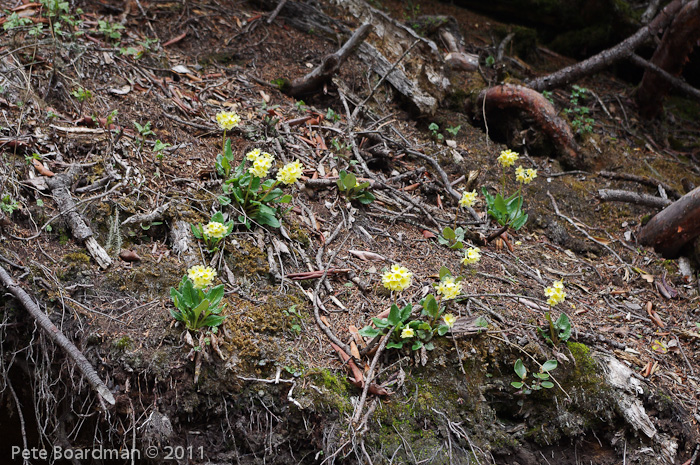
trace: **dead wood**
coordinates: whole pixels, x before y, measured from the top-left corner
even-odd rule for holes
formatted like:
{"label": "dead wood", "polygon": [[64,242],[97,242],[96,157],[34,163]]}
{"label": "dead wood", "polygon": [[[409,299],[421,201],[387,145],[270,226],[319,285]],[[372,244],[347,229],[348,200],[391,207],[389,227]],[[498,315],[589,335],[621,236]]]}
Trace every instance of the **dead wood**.
{"label": "dead wood", "polygon": [[[674,76],[680,75],[697,41],[700,37],[700,1],[693,0],[681,9],[665,32],[660,43],[649,62],[654,65]],[[662,102],[670,88],[670,83],[662,76],[658,72],[647,70],[636,93],[636,97],[641,117],[649,119],[658,116],[663,109]]]}
{"label": "dead wood", "polygon": [[678,257],[682,248],[700,234],[700,188],[696,188],[673,203],[653,217],[640,231],[638,237],[639,243],[646,246],[651,246],[665,258],[674,258]]}
{"label": "dead wood", "polygon": [[304,77],[292,80],[287,86],[283,85],[282,90],[289,95],[296,97],[311,94],[320,91],[325,83],[329,81],[340,69],[343,64],[359,44],[371,33],[373,25],[366,23],[357,29],[344,45],[336,52],[325,56],[320,64]]}
{"label": "dead wood", "polygon": [[111,405],[115,405],[115,400],[112,394],[108,388],[102,381],[90,363],[76,346],[53,324],[49,318],[39,307],[24,289],[16,283],[9,273],[0,265],[0,280],[6,289],[18,299],[24,307],[36,321],[39,326],[49,337],[53,341],[66,352],[76,365],[80,372],[84,375],[88,382],[102,398]]}
{"label": "dead wood", "polygon": [[[578,147],[574,139],[574,135],[566,122],[557,115],[557,111],[551,103],[538,92],[522,86],[507,84],[484,89],[479,95],[473,108],[466,109],[473,114],[474,119],[479,120],[485,117],[490,131],[494,130],[497,125],[506,126],[514,115],[514,111],[524,113],[525,118],[531,120],[538,131],[540,131],[546,136],[564,165],[575,168],[586,168],[587,162],[578,152]],[[511,140],[509,145],[521,145],[519,140]],[[519,133],[511,136],[520,137]]]}
{"label": "dead wood", "polygon": [[667,81],[670,85],[686,94],[687,95],[696,99],[700,100],[700,90],[690,85],[684,80],[669,73],[663,69],[635,54],[632,54],[629,58],[632,62],[647,69],[655,73]]}
{"label": "dead wood", "polygon": [[527,86],[538,91],[556,88],[575,82],[583,77],[594,74],[608,67],[614,63],[631,56],[637,47],[666,27],[681,9],[688,0],[673,0],[650,22],[624,41],[585,60],[557,71],[549,75],[526,81]]}
{"label": "dead wood", "polygon": [[643,176],[634,175],[626,173],[619,173],[607,171],[600,171],[598,175],[606,178],[623,180],[635,182],[644,185],[654,188],[662,187],[669,197],[675,200],[679,199],[681,196],[679,192],[666,183],[654,178]]}
{"label": "dead wood", "polygon": [[91,229],[77,211],[77,206],[71,195],[69,188],[71,181],[73,171],[70,170],[66,173],[62,173],[52,177],[47,177],[46,181],[61,214],[65,218],[71,229],[73,237],[80,242],[82,242],[101,268],[105,269],[113,262],[107,253],[94,237]]}
{"label": "dead wood", "polygon": [[673,203],[671,200],[646,194],[622,190],[606,189],[601,189],[598,191],[599,197],[602,201],[611,201],[622,202],[662,209]]}

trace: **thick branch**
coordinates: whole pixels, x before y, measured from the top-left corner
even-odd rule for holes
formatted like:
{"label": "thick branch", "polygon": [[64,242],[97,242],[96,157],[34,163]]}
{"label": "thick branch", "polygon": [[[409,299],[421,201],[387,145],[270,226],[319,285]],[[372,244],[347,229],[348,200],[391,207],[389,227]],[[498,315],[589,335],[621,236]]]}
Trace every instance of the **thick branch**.
{"label": "thick branch", "polygon": [[640,244],[653,247],[666,258],[676,258],[684,246],[700,234],[700,188],[696,188],[654,216],[640,231],[638,238]]}
{"label": "thick branch", "polygon": [[617,45],[601,52],[583,61],[562,69],[552,74],[527,81],[526,84],[533,89],[540,91],[559,87],[576,81],[585,76],[597,73],[616,62],[631,56],[635,49],[651,37],[666,27],[680,10],[687,0],[673,0],[648,24],[639,29],[636,33]]}
{"label": "thick branch", "polygon": [[48,317],[31,298],[14,280],[2,266],[0,266],[0,280],[4,286],[11,293],[20,301],[25,308],[36,321],[37,323],[54,342],[65,351],[68,356],[73,360],[77,367],[98,394],[111,405],[115,405],[115,399],[110,391],[100,378],[90,363],[81,352],[51,321]]}
{"label": "thick branch", "polygon": [[283,88],[284,92],[293,96],[297,96],[306,95],[318,91],[325,82],[329,81],[347,59],[354,50],[369,34],[372,30],[373,26],[369,23],[365,23],[357,29],[349,39],[337,52],[328,55],[324,57],[320,65],[318,66],[305,76],[292,81],[287,88]]}
{"label": "thick branch", "polygon": [[[664,34],[661,42],[650,60],[652,64],[674,76],[678,76],[682,71],[689,55],[700,38],[700,0],[693,0],[682,8]],[[643,117],[652,118],[658,115],[662,110],[662,102],[670,87],[669,83],[657,70],[653,71],[646,70],[636,94],[640,112]]]}
{"label": "thick branch", "polygon": [[566,122],[558,116],[556,111],[552,104],[537,91],[521,86],[507,84],[486,89],[479,94],[475,108],[485,109],[484,115],[490,127],[494,123],[490,120],[498,110],[504,111],[508,114],[513,110],[521,111],[534,121],[535,126],[544,133],[554,146],[558,154],[566,165],[581,168],[585,167],[585,162],[578,152],[578,148],[571,130]]}

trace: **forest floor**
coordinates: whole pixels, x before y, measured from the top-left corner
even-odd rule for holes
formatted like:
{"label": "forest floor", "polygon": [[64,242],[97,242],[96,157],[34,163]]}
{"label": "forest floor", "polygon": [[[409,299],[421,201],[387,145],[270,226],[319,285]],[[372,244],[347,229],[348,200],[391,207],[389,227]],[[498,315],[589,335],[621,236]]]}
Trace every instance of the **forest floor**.
{"label": "forest floor", "polygon": [[[644,122],[635,115],[633,85],[606,73],[580,81],[593,132],[576,136],[592,167],[586,171],[566,171],[555,157],[523,153],[516,165],[537,170],[537,179],[523,187],[526,226],[483,246],[479,263],[462,266],[463,253],[438,242],[442,229],[456,224],[486,236],[500,227],[488,217],[481,194],[471,217],[447,191],[441,170],[456,191],[486,188],[492,193],[518,189],[511,167],[504,174],[496,160],[506,146],[490,140],[463,112],[463,103],[500,76],[512,82],[574,62],[533,44],[521,58],[511,49],[501,63],[486,64],[511,26],[443,3],[383,1],[381,7],[400,21],[422,14],[455,16],[469,52],[481,56],[481,72],[449,72],[452,90],[433,117],[411,113],[387,84],[380,85],[354,121],[352,111],[380,79],[353,55],[336,76],[343,90],[331,84],[300,102],[281,93],[272,81],[303,76],[343,43],[287,26],[283,12],[268,25],[269,12],[246,2],[204,2],[87,2],[48,20],[39,4],[26,4],[12,10],[30,22],[7,28],[0,45],[0,201],[0,263],[40,304],[56,326],[83,351],[117,399],[105,412],[78,372],[13,299],[2,295],[2,425],[12,425],[0,443],[0,455],[21,444],[93,447],[97,443],[145,451],[149,445],[190,447],[190,463],[420,463],[681,463],[700,464],[700,318],[697,275],[681,261],[664,259],[634,242],[639,225],[658,210],[631,204],[601,202],[598,189],[613,188],[658,195],[658,181],[682,194],[700,182],[698,162],[700,104],[669,97],[663,123]],[[314,315],[344,344],[370,342],[352,333],[397,301],[416,304],[432,290],[442,266],[464,277],[461,295],[446,306],[459,320],[448,337],[436,337],[434,351],[388,349],[361,356],[361,372],[389,395],[363,397]],[[215,169],[223,138],[214,116],[221,111],[237,111],[242,123],[227,133],[237,164],[255,147],[276,156],[275,168],[297,159],[305,167],[303,180],[283,190],[293,196],[280,227],[240,225],[236,203],[221,202],[225,182]],[[226,318],[219,331],[189,338],[171,316],[170,291],[195,264],[212,265],[225,286]],[[69,190],[78,210],[113,261],[104,270],[73,235],[44,179],[72,168]],[[175,246],[178,224],[204,224],[219,210],[236,225],[215,255],[190,236],[190,251]],[[556,360],[555,387],[526,394],[511,386],[518,358],[533,372],[547,360]],[[373,203],[349,202],[334,184],[343,169],[372,181]],[[605,384],[604,357],[613,357],[629,368],[635,392],[619,395]],[[413,271],[413,286],[396,296],[381,287],[381,273],[395,263]],[[571,323],[570,339],[553,346],[540,335],[549,310],[555,320],[565,312]],[[567,300],[550,310],[544,290],[561,279]],[[560,112],[571,107],[571,88],[551,93]],[[352,30],[360,25],[337,6],[323,5]],[[651,186],[618,178],[623,174],[647,177]],[[309,279],[289,279],[293,274],[320,270]],[[629,410],[642,409],[642,420],[629,419]],[[123,222],[155,211],[147,221]],[[62,34],[47,32],[60,21]],[[473,327],[478,316],[489,328]]]}

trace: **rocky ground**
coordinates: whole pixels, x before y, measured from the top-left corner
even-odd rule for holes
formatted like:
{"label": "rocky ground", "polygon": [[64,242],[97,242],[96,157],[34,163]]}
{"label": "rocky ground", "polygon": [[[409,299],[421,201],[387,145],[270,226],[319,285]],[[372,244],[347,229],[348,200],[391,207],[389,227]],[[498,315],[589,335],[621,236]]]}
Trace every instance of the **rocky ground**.
{"label": "rocky ground", "polygon": [[[555,90],[548,98],[575,129],[576,108],[588,107],[591,128],[575,135],[587,169],[570,170],[556,155],[521,144],[518,164],[538,171],[537,179],[522,188],[527,224],[486,244],[483,239],[501,227],[486,214],[485,198],[480,195],[472,211],[457,208],[462,191],[516,192],[513,168],[501,169],[496,159],[507,147],[490,139],[468,110],[481,89],[502,82],[516,83],[572,62],[530,40],[535,32],[437,2],[370,2],[418,36],[414,55],[400,56],[410,45],[379,38],[377,29],[366,38],[411,78],[436,60],[441,94],[433,113],[422,111],[354,54],[318,93],[294,99],[278,90],[279,79],[298,79],[339,48],[360,22],[360,14],[330,1],[316,6],[335,23],[301,29],[287,9],[268,21],[276,4],[209,2],[129,2],[119,6],[93,1],[62,6],[16,5],[5,13],[0,59],[1,265],[87,358],[116,399],[113,407],[101,400],[62,349],[37,326],[22,304],[7,294],[0,297],[2,320],[2,456],[14,446],[111,447],[160,450],[153,463],[166,462],[168,447],[191,447],[178,463],[299,463],[696,464],[699,449],[700,349],[697,276],[687,260],[666,260],[634,242],[639,226],[659,209],[630,204],[601,202],[598,189],[615,188],[658,195],[658,183],[681,195],[698,183],[698,103],[671,96],[662,124],[640,121],[631,100],[634,85],[608,74],[585,79],[578,104],[571,103],[573,88]],[[216,165],[223,137],[214,115],[235,110],[242,122],[226,133],[236,165],[255,147],[276,156],[273,171],[296,159],[303,163],[303,179],[282,189],[293,198],[280,214],[281,227],[240,224],[240,206],[223,199],[226,185]],[[445,305],[458,319],[448,334],[434,339],[433,351],[387,348],[356,333],[393,303],[417,305],[437,284],[442,266],[463,277],[461,295]],[[194,264],[214,267],[225,290],[225,320],[217,332],[188,331],[173,319],[170,292]],[[454,16],[466,50],[479,58],[479,70],[455,71],[439,62],[446,46],[422,25],[421,15]],[[218,210],[235,225],[215,254],[191,234],[190,225],[206,224]],[[375,200],[365,205],[341,192],[335,183],[342,170],[367,180]],[[462,265],[463,251],[440,243],[444,227],[466,229],[465,245],[482,249],[479,263]],[[515,387],[517,359],[527,368],[526,384],[539,387],[536,375],[548,359],[557,361],[550,388],[528,390]],[[381,274],[395,263],[414,273],[411,287],[393,294],[382,286]],[[544,290],[561,279],[567,299],[550,310]],[[69,219],[77,211],[97,242],[97,253]],[[550,327],[546,314],[569,316],[571,332]],[[523,137],[538,136],[523,122]],[[60,202],[59,186],[73,203]],[[547,342],[553,331],[563,340]]]}

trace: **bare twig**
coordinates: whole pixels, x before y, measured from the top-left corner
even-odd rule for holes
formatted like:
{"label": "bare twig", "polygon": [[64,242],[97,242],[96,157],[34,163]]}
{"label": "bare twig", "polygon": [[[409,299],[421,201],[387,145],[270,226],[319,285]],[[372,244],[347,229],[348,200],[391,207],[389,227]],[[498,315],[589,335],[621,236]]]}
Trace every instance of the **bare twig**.
{"label": "bare twig", "polygon": [[0,268],[0,280],[10,293],[16,297],[30,314],[35,319],[37,323],[54,342],[65,351],[68,356],[73,360],[79,370],[86,378],[88,382],[102,398],[111,405],[115,405],[115,399],[110,391],[100,378],[90,363],[81,352],[51,321],[47,316],[24,290],[13,279],[1,265]]}

